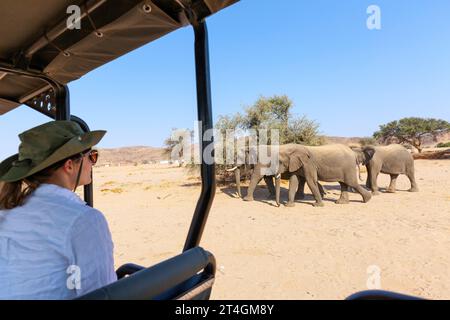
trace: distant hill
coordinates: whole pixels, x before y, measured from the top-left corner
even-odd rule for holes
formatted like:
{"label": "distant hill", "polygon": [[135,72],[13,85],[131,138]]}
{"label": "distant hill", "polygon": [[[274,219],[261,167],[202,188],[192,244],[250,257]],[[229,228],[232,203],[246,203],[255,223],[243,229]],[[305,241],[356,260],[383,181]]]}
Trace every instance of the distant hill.
{"label": "distant hill", "polygon": [[343,144],[347,145],[352,144],[359,144],[359,141],[364,138],[360,137],[346,137],[328,136],[324,136],[325,140],[325,144]]}
{"label": "distant hill", "polygon": [[100,166],[109,164],[110,165],[129,165],[149,163],[158,163],[161,161],[168,160],[169,156],[164,154],[164,148],[160,148],[144,146],[133,146],[131,147],[127,147],[106,149],[99,149],[100,156],[98,164]]}

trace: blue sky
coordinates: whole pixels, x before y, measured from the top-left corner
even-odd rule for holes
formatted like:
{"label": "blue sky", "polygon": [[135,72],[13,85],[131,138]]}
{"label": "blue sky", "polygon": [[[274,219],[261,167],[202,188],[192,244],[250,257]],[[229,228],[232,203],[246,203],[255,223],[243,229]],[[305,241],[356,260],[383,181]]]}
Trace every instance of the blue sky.
{"label": "blue sky", "polygon": [[[450,120],[450,0],[344,0],[244,0],[209,18],[211,76],[214,117],[237,112],[250,105],[261,95],[287,94],[294,102],[293,112],[298,115],[304,114],[320,123],[320,129],[323,134],[345,136],[370,136],[382,123],[408,116],[433,117]],[[115,147],[137,145],[161,146],[172,128],[192,128],[196,117],[196,99],[192,28],[186,27],[99,68],[70,84],[72,113],[85,119],[92,129],[105,129],[109,131],[99,147]],[[0,117],[0,132],[2,138],[1,158],[16,152],[18,144],[17,134],[49,119],[26,107],[21,107]],[[366,9],[373,3],[381,8],[381,30],[368,30]]]}

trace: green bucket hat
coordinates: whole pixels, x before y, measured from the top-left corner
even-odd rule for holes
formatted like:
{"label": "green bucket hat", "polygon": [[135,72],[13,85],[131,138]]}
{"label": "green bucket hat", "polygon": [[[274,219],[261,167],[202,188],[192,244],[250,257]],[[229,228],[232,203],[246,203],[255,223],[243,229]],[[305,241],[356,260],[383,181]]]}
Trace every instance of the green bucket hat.
{"label": "green bucket hat", "polygon": [[70,121],[52,121],[38,126],[19,134],[20,142],[19,153],[9,157],[0,163],[0,181],[9,182],[14,182],[28,177],[62,160],[77,154],[95,145],[102,139],[106,132],[102,130],[88,132],[84,132],[76,122]]}

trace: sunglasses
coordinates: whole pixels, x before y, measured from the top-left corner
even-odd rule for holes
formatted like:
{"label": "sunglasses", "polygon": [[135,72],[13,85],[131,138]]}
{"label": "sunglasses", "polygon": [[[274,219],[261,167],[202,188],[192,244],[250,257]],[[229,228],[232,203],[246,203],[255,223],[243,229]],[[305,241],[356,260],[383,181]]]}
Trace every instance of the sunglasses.
{"label": "sunglasses", "polygon": [[86,152],[81,154],[83,155],[83,156],[87,154],[89,159],[94,166],[97,163],[98,159],[98,151],[93,149],[94,150],[89,150]]}

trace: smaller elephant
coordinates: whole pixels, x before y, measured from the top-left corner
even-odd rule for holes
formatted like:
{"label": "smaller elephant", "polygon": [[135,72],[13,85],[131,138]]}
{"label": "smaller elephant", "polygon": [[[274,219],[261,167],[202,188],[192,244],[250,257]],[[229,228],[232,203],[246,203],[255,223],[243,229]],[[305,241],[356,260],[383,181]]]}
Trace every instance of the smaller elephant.
{"label": "smaller elephant", "polygon": [[412,156],[406,148],[398,144],[393,144],[386,146],[368,146],[361,148],[352,148],[356,154],[358,163],[361,163],[367,167],[367,174],[366,187],[372,190],[373,195],[379,195],[379,190],[377,180],[379,173],[389,174],[391,178],[390,184],[386,191],[390,193],[396,193],[396,180],[400,174],[404,174],[409,178],[411,186],[409,190],[411,192],[418,192],[419,190],[415,179],[414,160]]}
{"label": "smaller elephant", "polygon": [[[277,149],[278,162],[277,169],[273,171],[270,165],[274,163],[267,164],[257,163],[254,168],[251,178],[246,197],[244,197],[244,201],[252,201],[254,191],[257,185],[267,172],[273,172],[271,176],[275,175],[276,179],[276,199],[277,205],[279,205],[280,185],[280,179],[284,176],[288,178],[290,182],[288,200],[288,206],[293,206],[297,190],[298,182],[298,176],[300,173],[300,167],[302,168],[302,172],[308,172],[305,176],[306,181],[316,200],[316,205],[318,206],[323,205],[317,181],[317,179],[314,174],[314,163],[308,151],[304,146],[293,144],[288,144],[282,145],[273,150],[273,146],[269,146],[268,150],[271,155]],[[295,170],[292,168],[294,164],[296,166]],[[297,164],[300,160],[302,164]]]}
{"label": "smaller elephant", "polygon": [[[244,164],[225,170],[228,172],[234,172],[235,176],[236,185],[238,197],[242,197],[241,191],[241,187],[240,183],[242,174],[243,176],[247,175],[250,171],[254,170],[254,165],[244,165]],[[275,196],[275,189],[273,181],[273,176],[263,176],[264,180],[268,188],[269,192],[268,198],[274,198]]]}

